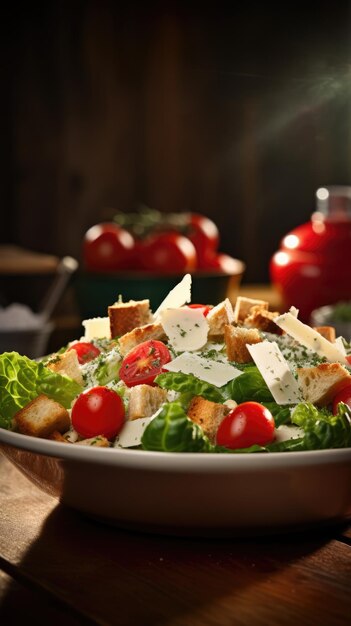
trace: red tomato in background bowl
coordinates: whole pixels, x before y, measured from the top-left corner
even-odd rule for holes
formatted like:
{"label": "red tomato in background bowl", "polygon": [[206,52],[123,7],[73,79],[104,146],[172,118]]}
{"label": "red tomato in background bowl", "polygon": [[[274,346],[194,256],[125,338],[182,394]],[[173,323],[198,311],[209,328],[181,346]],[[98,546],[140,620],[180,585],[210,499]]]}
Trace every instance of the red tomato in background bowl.
{"label": "red tomato in background bowl", "polygon": [[159,273],[177,273],[190,272],[196,269],[197,265],[197,256],[195,247],[189,239],[175,231],[157,233],[148,237],[141,243],[140,248],[141,255],[140,262],[143,269]]}
{"label": "red tomato in background bowl", "polygon": [[83,257],[85,268],[90,271],[103,272],[129,268],[133,261],[136,247],[135,239],[128,231],[113,223],[101,223],[93,226],[85,233],[83,244]]}
{"label": "red tomato in background bowl", "polygon": [[207,217],[203,215],[195,213],[190,213],[189,222],[186,234],[195,247],[197,255],[197,264],[198,268],[203,269],[207,268],[209,263],[216,252],[219,244],[219,232],[215,223]]}

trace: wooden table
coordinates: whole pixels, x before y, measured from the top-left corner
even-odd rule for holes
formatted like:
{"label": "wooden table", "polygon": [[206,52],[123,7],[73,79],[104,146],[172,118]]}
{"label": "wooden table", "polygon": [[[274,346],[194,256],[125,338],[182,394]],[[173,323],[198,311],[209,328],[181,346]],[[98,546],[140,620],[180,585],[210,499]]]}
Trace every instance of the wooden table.
{"label": "wooden table", "polygon": [[310,532],[251,539],[204,539],[155,536],[133,533],[102,525],[60,505],[33,485],[0,454],[0,622],[2,626],[31,623],[45,626],[88,624],[143,626],[151,625],[188,626],[220,626],[243,625],[283,626],[288,625],[329,626],[350,624],[351,608],[351,529],[348,525]]}

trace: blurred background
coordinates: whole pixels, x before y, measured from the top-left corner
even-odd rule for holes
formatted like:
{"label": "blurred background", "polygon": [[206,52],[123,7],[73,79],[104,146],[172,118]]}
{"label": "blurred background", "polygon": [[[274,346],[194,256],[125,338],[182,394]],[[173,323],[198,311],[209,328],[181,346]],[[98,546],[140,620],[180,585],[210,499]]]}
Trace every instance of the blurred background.
{"label": "blurred background", "polygon": [[351,2],[285,3],[277,6],[271,2],[227,3],[156,2],[70,1],[61,0],[42,3],[11,3],[1,29],[2,60],[1,138],[2,166],[0,171],[2,216],[0,242],[60,257],[69,254],[81,261],[81,241],[86,230],[95,223],[110,219],[117,210],[133,212],[141,203],[163,212],[194,211],[208,216],[219,226],[221,251],[246,262],[243,284],[269,283],[269,261],[284,234],[296,226],[308,221],[315,206],[315,192],[320,185],[351,184]]}

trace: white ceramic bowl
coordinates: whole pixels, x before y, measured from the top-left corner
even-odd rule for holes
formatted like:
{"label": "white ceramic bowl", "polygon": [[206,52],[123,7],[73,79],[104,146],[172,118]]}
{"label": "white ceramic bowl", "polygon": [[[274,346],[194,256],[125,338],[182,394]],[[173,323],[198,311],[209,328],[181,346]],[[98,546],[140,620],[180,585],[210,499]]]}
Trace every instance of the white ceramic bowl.
{"label": "white ceramic bowl", "polygon": [[66,505],[102,521],[141,531],[197,535],[237,535],[287,531],[327,523],[339,522],[351,516],[351,449],[248,455],[145,452],[136,450],[107,449],[86,447],[33,438],[0,429],[0,449],[31,481]]}

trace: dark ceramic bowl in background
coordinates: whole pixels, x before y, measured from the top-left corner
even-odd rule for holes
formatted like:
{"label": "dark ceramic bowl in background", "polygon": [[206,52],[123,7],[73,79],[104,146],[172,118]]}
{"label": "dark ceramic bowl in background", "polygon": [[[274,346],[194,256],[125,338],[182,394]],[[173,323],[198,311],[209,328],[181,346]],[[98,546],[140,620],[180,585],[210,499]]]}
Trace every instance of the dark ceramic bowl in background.
{"label": "dark ceramic bowl in background", "polygon": [[54,327],[54,323],[48,322],[37,329],[30,329],[4,330],[0,329],[0,353],[14,351],[19,353],[32,359],[42,357],[46,352],[49,339]]}
{"label": "dark ceramic bowl in background", "polygon": [[[311,316],[311,324],[314,326],[334,326],[337,336],[342,336],[347,342],[351,341],[351,320],[341,319],[338,317],[337,313],[340,303],[323,306],[312,311]],[[348,303],[351,312],[351,302]]]}
{"label": "dark ceramic bowl in background", "polygon": [[[76,275],[74,279],[78,309],[82,318],[100,317],[107,316],[107,307],[117,301],[121,294],[123,301],[149,299],[152,310],[156,310],[159,305],[174,286],[182,279],[184,275],[157,275],[145,272],[126,272],[103,274],[81,272]],[[233,301],[235,300],[245,268],[244,262],[236,259],[237,271],[233,275],[221,272],[197,272],[192,275],[192,303],[217,304],[227,296]]]}

